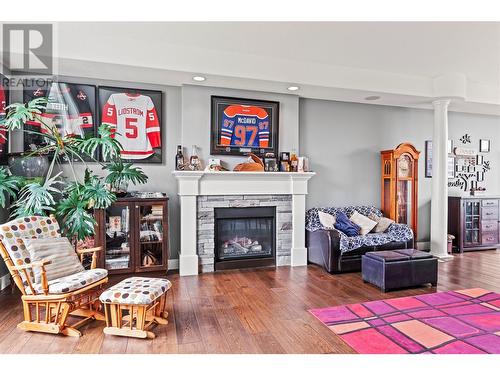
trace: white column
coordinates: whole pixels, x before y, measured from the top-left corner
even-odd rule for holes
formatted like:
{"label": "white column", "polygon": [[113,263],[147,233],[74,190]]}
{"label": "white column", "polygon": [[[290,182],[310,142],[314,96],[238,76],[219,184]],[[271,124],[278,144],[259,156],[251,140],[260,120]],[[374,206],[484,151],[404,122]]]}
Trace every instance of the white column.
{"label": "white column", "polygon": [[291,262],[291,266],[303,266],[307,265],[307,249],[305,246],[305,195],[301,194],[294,194],[292,197],[292,228],[293,226],[292,235]]}
{"label": "white column", "polygon": [[197,229],[196,225],[197,219],[197,196],[180,196],[181,220],[180,226],[181,230],[181,241],[180,245],[181,247],[179,257],[179,272],[180,276],[198,275],[197,235]]}
{"label": "white column", "polygon": [[432,148],[432,186],[431,209],[431,253],[435,256],[442,259],[453,258],[447,252],[448,193],[447,162],[448,120],[448,106],[450,103],[450,99],[438,99],[433,102],[434,110],[434,126]]}

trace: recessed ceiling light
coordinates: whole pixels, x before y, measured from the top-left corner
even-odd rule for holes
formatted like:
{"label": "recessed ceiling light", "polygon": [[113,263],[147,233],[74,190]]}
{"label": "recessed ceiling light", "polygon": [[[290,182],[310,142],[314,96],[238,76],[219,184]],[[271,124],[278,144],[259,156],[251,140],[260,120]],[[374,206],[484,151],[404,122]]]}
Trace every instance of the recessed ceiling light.
{"label": "recessed ceiling light", "polygon": [[296,91],[300,89],[300,87],[296,86],[289,86],[287,89],[290,91]]}
{"label": "recessed ceiling light", "polygon": [[202,76],[193,76],[192,78],[193,80],[198,82],[202,82],[206,80],[206,77]]}
{"label": "recessed ceiling light", "polygon": [[378,96],[374,95],[375,96],[371,96],[365,97],[365,100],[372,101],[378,100],[382,97]]}

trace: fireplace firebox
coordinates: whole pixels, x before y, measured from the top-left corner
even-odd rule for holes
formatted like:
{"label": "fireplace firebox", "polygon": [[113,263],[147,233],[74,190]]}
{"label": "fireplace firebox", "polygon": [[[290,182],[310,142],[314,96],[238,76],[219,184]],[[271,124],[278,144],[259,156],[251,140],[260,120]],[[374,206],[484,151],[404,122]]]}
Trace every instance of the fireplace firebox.
{"label": "fireplace firebox", "polygon": [[276,207],[241,207],[237,208],[214,208],[215,226],[215,270],[254,267],[275,266],[276,234]]}

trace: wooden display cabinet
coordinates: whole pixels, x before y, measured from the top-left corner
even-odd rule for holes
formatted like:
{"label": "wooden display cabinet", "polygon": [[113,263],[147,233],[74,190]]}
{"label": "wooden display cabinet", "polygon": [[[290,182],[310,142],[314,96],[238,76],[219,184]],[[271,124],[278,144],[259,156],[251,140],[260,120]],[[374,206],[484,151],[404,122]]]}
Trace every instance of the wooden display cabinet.
{"label": "wooden display cabinet", "polygon": [[95,214],[98,225],[95,238],[96,246],[102,246],[98,261],[99,267],[107,269],[110,274],[120,274],[153,271],[167,271],[168,261],[168,197],[147,199],[129,197],[119,199],[106,210],[96,210]]}
{"label": "wooden display cabinet", "polygon": [[385,216],[395,221],[395,222],[409,225],[413,229],[415,241],[417,237],[418,213],[418,161],[420,152],[410,143],[402,143],[392,150],[386,150],[381,152],[381,209]]}

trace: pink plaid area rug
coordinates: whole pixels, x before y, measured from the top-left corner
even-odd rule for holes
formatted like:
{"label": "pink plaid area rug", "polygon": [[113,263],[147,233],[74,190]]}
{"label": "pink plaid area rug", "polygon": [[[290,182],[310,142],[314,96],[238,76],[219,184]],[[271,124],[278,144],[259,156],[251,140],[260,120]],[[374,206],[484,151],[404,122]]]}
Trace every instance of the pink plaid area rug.
{"label": "pink plaid area rug", "polygon": [[471,289],[427,294],[410,297],[388,299],[355,304],[313,309],[309,311],[357,352],[363,354],[403,354],[407,353],[462,354],[482,354],[491,353],[500,354],[500,294],[477,288]]}

